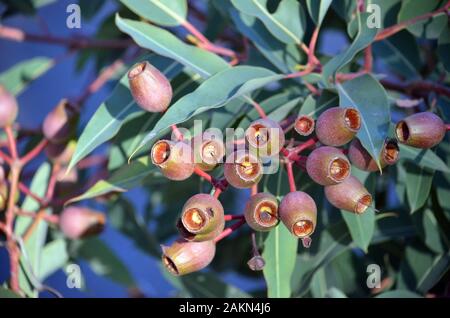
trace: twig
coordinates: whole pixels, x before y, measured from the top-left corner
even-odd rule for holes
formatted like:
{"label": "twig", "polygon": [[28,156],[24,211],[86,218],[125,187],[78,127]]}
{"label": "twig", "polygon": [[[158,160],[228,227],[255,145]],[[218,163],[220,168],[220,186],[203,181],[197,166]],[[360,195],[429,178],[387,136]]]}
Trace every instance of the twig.
{"label": "twig", "polygon": [[431,18],[442,13],[446,13],[449,10],[450,6],[450,1],[448,1],[445,5],[445,6],[433,12],[430,12],[413,18],[408,20],[403,21],[397,24],[383,30],[383,31],[379,32],[375,38],[375,41],[379,41],[391,36],[406,28],[411,25],[416,24],[417,22]]}
{"label": "twig", "polygon": [[286,163],[286,167],[288,175],[289,184],[290,190],[291,192],[295,192],[296,190],[295,177],[294,179],[292,163],[293,162],[289,161],[287,162]]}
{"label": "twig", "polygon": [[0,38],[18,42],[23,42],[27,41],[34,42],[40,42],[49,44],[66,46],[71,49],[125,49],[133,45],[133,41],[131,39],[119,40],[108,40],[92,39],[84,37],[76,38],[66,38],[47,35],[40,35],[27,33],[18,28],[4,26],[0,26]]}
{"label": "twig", "polygon": [[48,140],[46,139],[44,139],[36,145],[31,151],[21,158],[21,164],[24,165],[25,165],[32,160],[38,156],[44,148],[48,145]]}
{"label": "twig", "polygon": [[214,243],[215,241],[216,243],[230,235],[232,233],[246,223],[245,219],[240,220],[240,221],[226,229],[218,236],[214,239]]}

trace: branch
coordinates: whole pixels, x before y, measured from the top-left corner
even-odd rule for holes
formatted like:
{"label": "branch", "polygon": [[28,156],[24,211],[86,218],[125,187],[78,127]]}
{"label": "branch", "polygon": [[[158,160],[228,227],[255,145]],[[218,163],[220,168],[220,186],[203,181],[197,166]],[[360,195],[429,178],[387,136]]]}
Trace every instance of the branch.
{"label": "branch", "polygon": [[119,40],[106,40],[92,39],[84,37],[76,38],[66,38],[49,35],[40,35],[27,33],[18,28],[4,26],[0,26],[0,38],[18,42],[24,42],[28,41],[33,42],[38,42],[56,45],[60,45],[65,46],[71,49],[86,49],[90,48],[97,49],[125,49],[133,45],[133,41],[131,39]]}
{"label": "branch", "polygon": [[413,18],[408,20],[403,21],[397,24],[385,29],[376,35],[378,36],[375,37],[375,41],[379,41],[391,36],[397,33],[411,25],[415,24],[420,21],[422,20],[426,20],[442,13],[446,13],[449,10],[450,6],[450,1],[448,1],[445,5],[445,6],[433,12],[430,12]]}
{"label": "branch", "polygon": [[450,97],[450,89],[442,85],[434,83],[423,81],[418,81],[404,84],[391,81],[390,80],[382,79],[380,81],[383,86],[388,89],[393,90],[415,97],[422,97],[426,96],[431,92],[448,97]]}

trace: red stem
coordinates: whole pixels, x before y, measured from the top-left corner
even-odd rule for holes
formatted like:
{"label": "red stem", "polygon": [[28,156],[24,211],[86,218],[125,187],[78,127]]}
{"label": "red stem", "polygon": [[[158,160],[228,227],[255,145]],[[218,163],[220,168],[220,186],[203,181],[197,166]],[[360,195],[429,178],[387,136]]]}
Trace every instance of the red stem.
{"label": "red stem", "polygon": [[38,217],[45,221],[49,223],[56,224],[58,224],[59,220],[59,216],[58,215],[54,215],[42,214],[38,216],[38,214],[33,212],[26,211],[20,210],[16,210],[16,215],[18,215],[32,218],[36,218]]}
{"label": "red stem", "polygon": [[32,198],[41,205],[45,205],[45,200],[32,192],[26,185],[20,182],[18,185],[19,190],[24,194]]}
{"label": "red stem", "polygon": [[235,224],[234,224],[228,228],[227,228],[218,236],[214,239],[214,242],[218,242],[224,238],[225,238],[231,234],[236,230],[246,223],[245,219],[241,219],[240,221]]}
{"label": "red stem", "polygon": [[289,185],[291,193],[296,191],[296,186],[293,171],[292,162],[286,162],[286,167],[288,175]]}
{"label": "red stem", "polygon": [[214,193],[214,195],[213,195],[216,199],[219,198],[219,197],[223,191],[223,190],[219,188],[215,188]]}
{"label": "red stem", "polygon": [[251,100],[251,103],[254,108],[258,113],[261,118],[266,118],[267,116],[264,110],[263,109],[260,105],[260,104],[253,100]]}
{"label": "red stem", "polygon": [[15,138],[11,126],[6,126],[5,129],[6,134],[8,143],[12,158],[13,161],[18,159],[17,147]]}
{"label": "red stem", "polygon": [[0,38],[2,38],[18,42],[30,41],[33,42],[43,42],[48,44],[61,45],[66,46],[71,49],[85,49],[89,48],[104,49],[125,49],[134,44],[130,39],[122,40],[108,40],[90,39],[85,37],[81,38],[65,38],[48,35],[29,34],[20,29],[6,26],[0,26]]}
{"label": "red stem", "polygon": [[314,137],[309,139],[305,142],[292,149],[292,151],[298,154],[305,150],[306,149],[314,146],[318,141],[317,137]]}
{"label": "red stem", "polygon": [[364,68],[365,72],[369,73],[372,72],[373,66],[373,65],[372,46],[370,44],[364,51]]}
{"label": "red stem", "polygon": [[252,196],[258,193],[258,186],[259,185],[255,184],[251,187],[251,194]]}
{"label": "red stem", "polygon": [[225,215],[224,218],[225,221],[238,220],[242,220],[246,218],[242,215]]}
{"label": "red stem", "polygon": [[391,36],[408,27],[409,26],[414,24],[422,20],[425,20],[433,17],[439,14],[447,12],[450,7],[450,1],[448,1],[445,5],[445,6],[433,12],[430,12],[413,18],[408,20],[403,21],[397,24],[383,30],[383,31],[379,32],[375,38],[375,41],[379,41]]}
{"label": "red stem", "polygon": [[0,152],[0,158],[3,160],[10,166],[12,165],[12,159],[7,155],[1,151]]}
{"label": "red stem", "polygon": [[215,182],[215,179],[209,174],[202,170],[197,167],[195,167],[194,172],[196,174],[200,177],[209,182],[212,184]]}
{"label": "red stem", "polygon": [[177,140],[183,140],[184,138],[183,134],[181,132],[175,124],[170,126],[172,127],[171,128],[173,132],[174,133]]}
{"label": "red stem", "polygon": [[23,157],[22,156],[21,161],[22,165],[25,165],[32,160],[38,156],[44,148],[48,145],[48,141],[47,139],[43,139],[39,144]]}
{"label": "red stem", "polygon": [[60,166],[59,164],[55,164],[53,167],[52,174],[51,174],[47,189],[47,191],[45,197],[45,201],[49,202],[49,201],[53,199],[54,191],[56,186],[57,180],[57,175],[60,170]]}

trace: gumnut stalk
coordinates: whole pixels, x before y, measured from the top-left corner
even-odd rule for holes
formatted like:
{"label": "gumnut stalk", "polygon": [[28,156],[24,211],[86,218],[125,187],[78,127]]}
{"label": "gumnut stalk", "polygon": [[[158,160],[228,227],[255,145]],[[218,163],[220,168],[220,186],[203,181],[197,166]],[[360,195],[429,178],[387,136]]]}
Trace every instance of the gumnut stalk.
{"label": "gumnut stalk", "polygon": [[3,128],[7,126],[12,124],[16,119],[18,114],[18,105],[15,97],[11,93],[6,90],[4,86],[0,85],[0,128]]}
{"label": "gumnut stalk", "polygon": [[354,108],[333,107],[327,110],[320,115],[316,123],[316,135],[319,141],[324,144],[330,146],[341,146],[347,143],[353,139],[361,127],[361,119],[359,111]]}
{"label": "gumnut stalk", "polygon": [[306,115],[299,115],[295,121],[294,126],[295,131],[301,135],[302,136],[308,136],[313,133],[313,132],[315,128],[315,123],[314,119],[310,116]]}
{"label": "gumnut stalk", "polygon": [[178,276],[184,275],[201,270],[210,264],[214,257],[216,248],[214,241],[194,242],[186,241],[182,239],[179,239],[169,246],[161,246],[163,252],[162,259],[163,264],[168,271],[172,274]]}
{"label": "gumnut stalk", "polygon": [[228,156],[224,165],[224,176],[227,181],[231,185],[236,188],[249,188],[255,184],[259,182],[262,177],[263,168],[261,163],[259,159],[254,155],[244,150],[239,150],[234,152]]}
{"label": "gumnut stalk", "polygon": [[250,227],[256,231],[268,231],[275,227],[279,223],[278,206],[278,202],[275,196],[269,193],[257,193],[250,198],[246,205],[244,214],[246,222]]}
{"label": "gumnut stalk", "polygon": [[84,238],[101,233],[103,229],[106,222],[105,214],[83,207],[70,206],[65,208],[61,214],[59,220],[59,226],[61,230],[65,236],[71,239],[77,239]]}
{"label": "gumnut stalk", "polygon": [[[348,150],[348,156],[352,164],[361,170],[373,172],[379,170],[377,163],[374,159],[362,145],[359,139],[354,139],[351,143]],[[384,144],[381,152],[379,161],[382,169],[388,165],[393,165],[398,161],[399,157],[399,149],[398,145],[396,141],[392,139],[387,139]]]}
{"label": "gumnut stalk", "polygon": [[341,183],[335,185],[325,186],[325,195],[328,200],[331,204],[337,208],[358,214],[361,214],[366,211],[368,207],[372,204],[372,197],[368,191],[360,181],[354,176],[351,176]]}
{"label": "gumnut stalk", "polygon": [[168,107],[172,99],[172,88],[168,79],[157,69],[148,62],[144,61],[135,65],[129,70],[128,75],[129,84],[131,92],[137,104],[143,109],[149,112],[164,112]]}
{"label": "gumnut stalk", "polygon": [[350,175],[351,167],[350,163],[347,157],[343,154],[341,150],[334,147],[324,146],[315,149],[311,152],[306,161],[306,167],[308,175],[317,183],[324,186],[335,184],[342,182]]}
{"label": "gumnut stalk", "polygon": [[192,145],[194,156],[194,161],[197,167],[204,171],[210,171],[214,169],[219,163],[221,163],[225,154],[225,146],[222,140],[218,138],[212,134],[206,132],[201,135],[194,137],[192,141]]}
{"label": "gumnut stalk", "polygon": [[208,194],[196,194],[187,201],[183,207],[180,219],[177,225],[183,238],[189,241],[197,241],[195,242],[211,240],[215,238],[223,231],[225,224],[223,207],[219,200]]}
{"label": "gumnut stalk", "polygon": [[42,127],[44,136],[52,143],[57,144],[65,143],[73,134],[75,130],[78,117],[77,113],[74,106],[70,104],[68,100],[64,99],[46,116]]}
{"label": "gumnut stalk", "polygon": [[176,142],[168,140],[160,140],[153,145],[150,156],[153,164],[159,167],[163,175],[169,179],[178,181],[187,179],[193,174],[195,167],[193,160],[191,147],[186,143],[182,141]]}
{"label": "gumnut stalk", "polygon": [[315,230],[317,218],[317,208],[314,200],[306,192],[296,191],[287,194],[280,203],[279,212],[281,220],[290,232],[298,238],[303,238],[310,237]]}
{"label": "gumnut stalk", "polygon": [[256,237],[255,233],[252,233],[252,257],[247,263],[248,267],[253,271],[262,271],[265,265],[265,261],[264,258],[260,255],[256,241]]}
{"label": "gumnut stalk", "polygon": [[283,130],[280,125],[276,122],[268,118],[264,118],[252,122],[246,131],[245,135],[250,147],[251,148],[257,151],[259,156],[271,156],[279,153],[281,149],[284,145],[285,140],[285,136]]}
{"label": "gumnut stalk", "polygon": [[446,126],[442,119],[433,113],[429,112],[422,112],[407,117],[397,123],[395,131],[399,142],[413,147],[427,149],[435,146],[442,141],[446,133]]}

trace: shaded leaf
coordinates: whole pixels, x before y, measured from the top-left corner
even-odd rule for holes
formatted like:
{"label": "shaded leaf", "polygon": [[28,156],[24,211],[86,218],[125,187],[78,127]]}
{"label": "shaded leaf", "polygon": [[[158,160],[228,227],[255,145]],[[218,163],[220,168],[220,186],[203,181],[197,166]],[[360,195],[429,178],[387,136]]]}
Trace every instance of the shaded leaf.
{"label": "shaded leaf", "polygon": [[427,270],[420,279],[417,284],[417,290],[422,293],[426,293],[433,287],[434,287],[443,276],[443,275],[447,273],[450,268],[450,253],[446,253],[435,258],[431,266]]}
{"label": "shaded leaf", "polygon": [[450,73],[450,27],[448,24],[443,30],[438,40],[438,52],[440,60],[443,64],[448,73],[449,71]]}
{"label": "shaded leaf", "polygon": [[375,297],[377,298],[421,298],[421,296],[417,294],[407,290],[394,290],[392,291],[388,291],[380,294]]}
{"label": "shaded leaf", "polygon": [[413,213],[422,207],[425,203],[428,198],[431,189],[432,181],[434,175],[434,171],[426,168],[422,168],[409,164],[405,165],[406,171],[406,190],[410,212]]}
{"label": "shaded leaf", "polygon": [[450,172],[450,169],[442,159],[438,156],[430,149],[420,149],[401,144],[399,144],[400,152],[400,160],[406,160],[414,163],[420,167],[432,169],[445,172]]}

